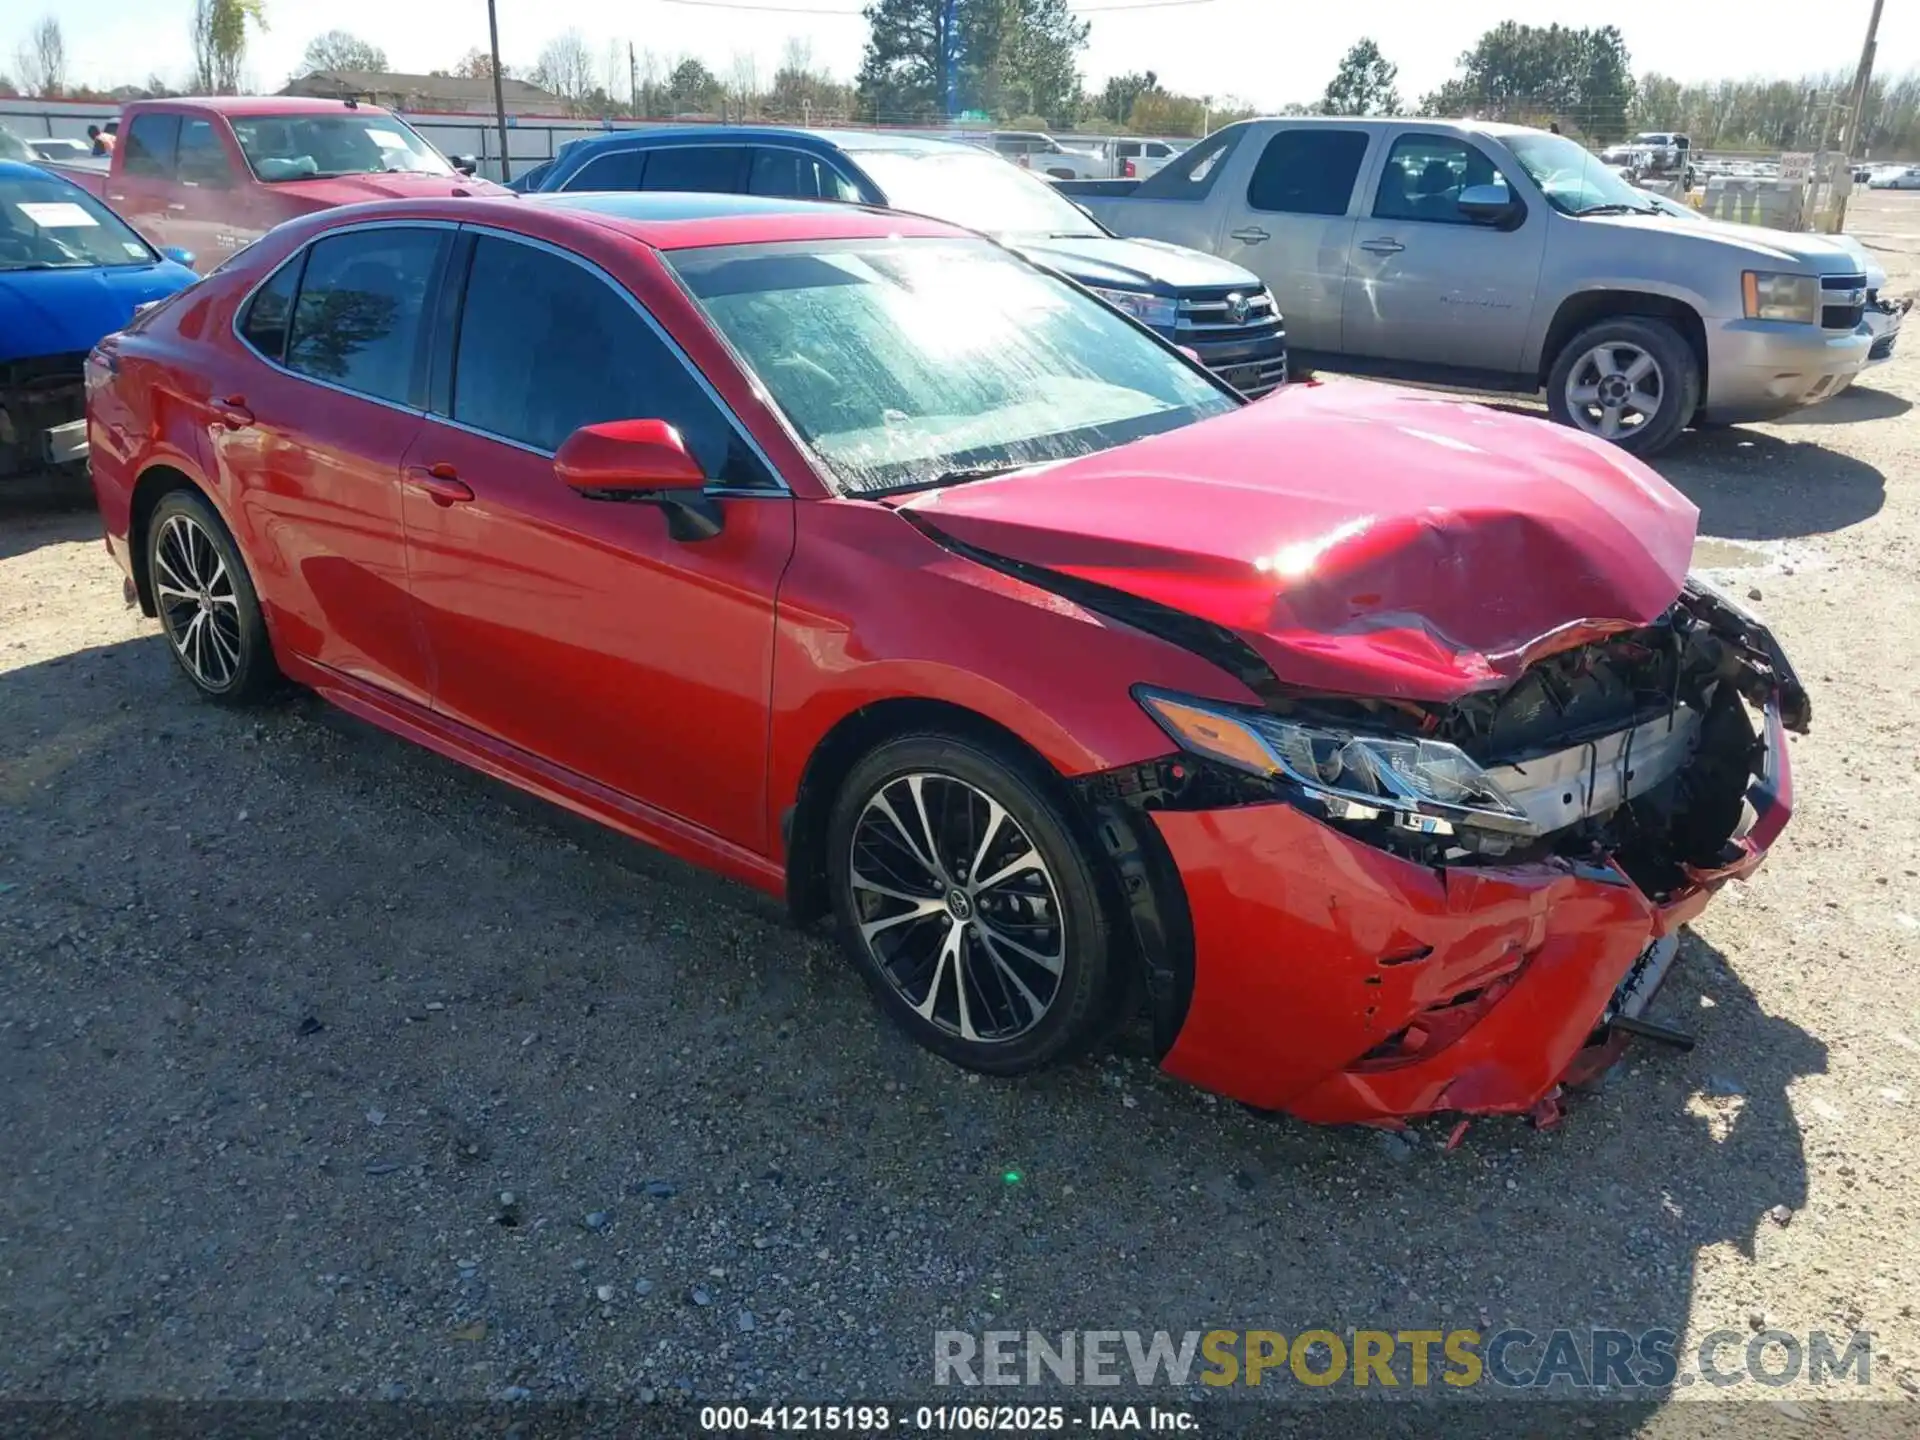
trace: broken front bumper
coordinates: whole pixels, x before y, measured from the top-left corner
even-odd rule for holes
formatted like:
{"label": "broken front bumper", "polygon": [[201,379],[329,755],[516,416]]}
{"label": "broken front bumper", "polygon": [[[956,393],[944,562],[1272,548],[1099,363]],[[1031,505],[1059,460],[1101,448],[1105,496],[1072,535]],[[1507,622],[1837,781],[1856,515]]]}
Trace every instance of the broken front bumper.
{"label": "broken front bumper", "polygon": [[1152,818],[1184,883],[1192,927],[1194,974],[1185,1019],[1162,1062],[1169,1073],[1261,1108],[1283,1109],[1312,1122],[1389,1122],[1430,1112],[1528,1113],[1553,1097],[1561,1084],[1595,1075],[1616,1057],[1624,1038],[1606,1028],[1623,981],[1649,947],[1701,912],[1719,885],[1754,872],[1791,814],[1791,780],[1782,718],[1771,704],[1765,712],[1764,756],[1747,794],[1753,819],[1719,869],[1688,872],[1687,883],[1659,902],[1645,894],[1617,867],[1553,860],[1510,866],[1425,866],[1375,849],[1281,802],[1205,811],[1153,811]]}

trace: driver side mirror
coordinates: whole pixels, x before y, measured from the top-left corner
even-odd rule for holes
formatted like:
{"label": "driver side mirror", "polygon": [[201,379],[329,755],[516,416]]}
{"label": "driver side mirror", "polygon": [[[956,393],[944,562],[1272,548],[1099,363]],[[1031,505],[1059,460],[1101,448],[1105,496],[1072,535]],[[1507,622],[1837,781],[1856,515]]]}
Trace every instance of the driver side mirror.
{"label": "driver side mirror", "polygon": [[464,154],[447,157],[453,168],[460,173],[467,176],[473,176],[477,173],[478,162],[475,156]]}
{"label": "driver side mirror", "polygon": [[1505,186],[1488,184],[1466,186],[1460,193],[1457,202],[1458,209],[1475,223],[1497,225],[1510,223],[1521,212],[1514,194]]}
{"label": "driver side mirror", "polygon": [[723,512],[718,502],[705,492],[706,476],[675,427],[659,419],[605,422],[581,427],[568,436],[554,456],[554,470],[559,479],[587,500],[651,504],[665,511],[669,534],[678,541],[693,542],[717,537],[723,526]]}

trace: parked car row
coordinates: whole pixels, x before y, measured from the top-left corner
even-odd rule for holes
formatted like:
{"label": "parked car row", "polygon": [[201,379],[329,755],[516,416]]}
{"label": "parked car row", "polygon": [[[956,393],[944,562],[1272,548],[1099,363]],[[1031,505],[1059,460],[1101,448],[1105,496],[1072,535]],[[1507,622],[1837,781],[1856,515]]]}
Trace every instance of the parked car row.
{"label": "parked car row", "polygon": [[[1010,1076],[1077,1054],[1144,1011],[1161,1065],[1193,1083],[1313,1121],[1381,1123],[1441,1110],[1557,1118],[1561,1088],[1602,1071],[1646,1025],[1638,1019],[1675,959],[1674,929],[1761,862],[1792,810],[1786,731],[1807,728],[1808,699],[1764,625],[1687,574],[1696,510],[1648,468],[1589,437],[1436,395],[1342,381],[1289,386],[1255,403],[1080,285],[962,227],[828,198],[561,190],[531,198],[420,196],[296,217],[95,347],[86,362],[93,475],[110,548],[188,681],[212,702],[241,705],[292,679],[386,729],[779,897],[803,923],[827,916],[883,1009],[919,1043],[965,1067]],[[886,184],[938,151],[857,152]],[[842,156],[792,150],[777,159],[828,180]]]}

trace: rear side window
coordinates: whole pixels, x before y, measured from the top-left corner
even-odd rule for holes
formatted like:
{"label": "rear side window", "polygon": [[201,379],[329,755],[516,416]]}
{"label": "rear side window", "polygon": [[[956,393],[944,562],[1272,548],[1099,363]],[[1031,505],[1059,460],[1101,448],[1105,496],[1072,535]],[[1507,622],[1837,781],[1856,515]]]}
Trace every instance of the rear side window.
{"label": "rear side window", "polygon": [[651,191],[681,191],[699,193],[737,193],[742,187],[747,156],[746,148],[735,146],[674,146],[651,152],[642,188]]}
{"label": "rear side window", "polygon": [[1263,212],[1335,216],[1346,214],[1370,140],[1366,132],[1317,128],[1303,128],[1278,132],[1268,141],[1249,184],[1248,205]]}
{"label": "rear side window", "polygon": [[122,168],[124,174],[170,179],[174,173],[175,154],[180,127],[179,115],[160,113],[144,113],[135,117],[124,141],[125,153]]}
{"label": "rear side window", "polygon": [[593,157],[562,187],[569,191],[582,190],[630,191],[640,189],[647,164],[649,151],[637,148],[617,151]]}
{"label": "rear side window", "polygon": [[1228,157],[1248,132],[1246,125],[1233,125],[1197,144],[1138,186],[1134,194],[1141,198],[1200,200],[1209,194]]}
{"label": "rear side window", "polygon": [[322,238],[311,246],[293,315],[284,363],[294,371],[396,404],[421,404],[421,319],[446,233],[433,228],[383,227]]}
{"label": "rear side window", "polygon": [[859,197],[853,186],[820,157],[795,150],[776,148],[757,148],[753,152],[746,193],[762,196],[837,201],[857,201]]}
{"label": "rear side window", "polygon": [[1372,212],[1375,218],[1469,225],[1475,222],[1458,209],[1460,192],[1468,186],[1496,185],[1506,189],[1506,181],[1483,151],[1461,139],[1440,135],[1404,135],[1395,142],[1383,168]]}
{"label": "rear side window", "polygon": [[188,119],[180,128],[177,145],[177,177],[181,182],[207,188],[229,189],[232,184],[232,169],[226,151],[211,121],[203,119]]}
{"label": "rear side window", "polygon": [[278,363],[283,361],[289,326],[300,276],[306,257],[304,250],[285,263],[254,293],[241,324],[241,334],[248,344],[262,355]]}
{"label": "rear side window", "polygon": [[453,385],[452,418],[458,422],[551,453],[579,426],[618,419],[660,419],[676,426],[707,475],[729,484],[770,484],[717,405],[626,298],[592,270],[549,251],[488,236],[476,239],[460,325]]}

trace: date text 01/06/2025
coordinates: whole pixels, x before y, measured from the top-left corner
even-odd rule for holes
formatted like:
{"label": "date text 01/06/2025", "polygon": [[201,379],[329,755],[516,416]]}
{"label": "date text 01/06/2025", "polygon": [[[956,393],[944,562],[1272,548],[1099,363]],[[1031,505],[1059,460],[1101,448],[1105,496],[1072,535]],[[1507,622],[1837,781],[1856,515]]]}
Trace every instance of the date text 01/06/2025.
{"label": "date text 01/06/2025", "polygon": [[1198,1419],[1185,1409],[1160,1405],[1090,1405],[1085,1407],[969,1404],[904,1407],[864,1404],[840,1405],[762,1406],[733,1405],[703,1406],[699,1413],[700,1428],[712,1432],[829,1432],[864,1435],[894,1431],[929,1433],[979,1433],[1008,1432],[1023,1434],[1077,1430],[1188,1433],[1198,1431]]}

